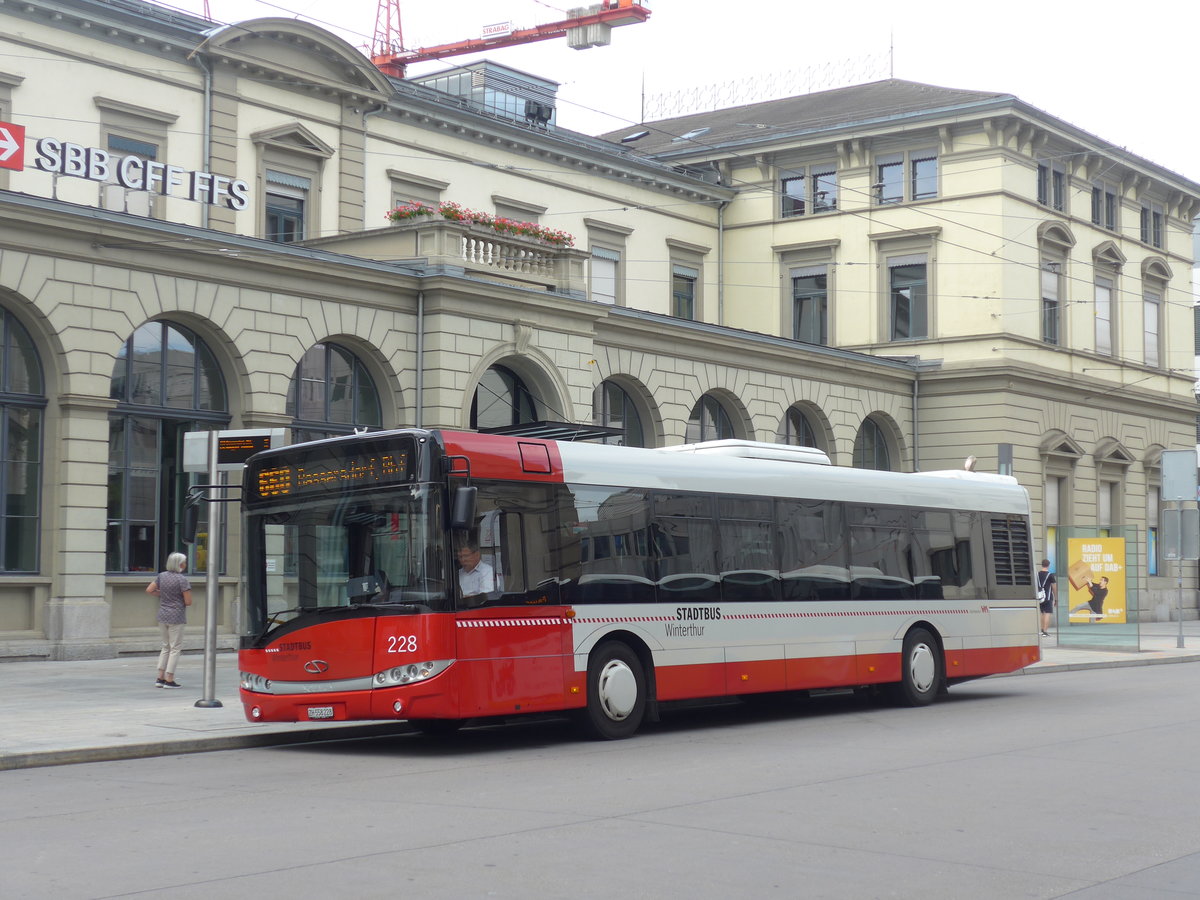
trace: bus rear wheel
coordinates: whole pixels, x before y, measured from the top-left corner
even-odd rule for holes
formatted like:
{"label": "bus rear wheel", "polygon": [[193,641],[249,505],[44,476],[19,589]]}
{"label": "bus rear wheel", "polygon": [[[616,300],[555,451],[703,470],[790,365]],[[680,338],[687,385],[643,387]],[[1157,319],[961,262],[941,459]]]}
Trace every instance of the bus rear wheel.
{"label": "bus rear wheel", "polygon": [[634,650],[626,644],[618,641],[610,641],[601,645],[592,653],[587,676],[587,705],[583,718],[584,730],[592,737],[607,740],[623,739],[632,736],[640,725],[645,715],[647,700],[646,678],[641,662]]}
{"label": "bus rear wheel", "polygon": [[901,681],[893,687],[893,695],[900,704],[907,706],[924,706],[933,702],[944,682],[943,659],[939,644],[930,632],[923,628],[914,628],[905,636],[901,659]]}

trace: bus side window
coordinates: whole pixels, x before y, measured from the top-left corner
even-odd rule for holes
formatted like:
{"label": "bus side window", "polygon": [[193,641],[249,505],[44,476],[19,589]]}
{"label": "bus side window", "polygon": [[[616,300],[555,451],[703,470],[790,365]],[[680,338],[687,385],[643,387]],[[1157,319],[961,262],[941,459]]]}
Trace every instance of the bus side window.
{"label": "bus side window", "polygon": [[507,572],[504,534],[506,516],[499,508],[486,511],[480,518],[477,530],[482,560],[490,565],[495,575],[495,591],[506,591],[506,576]]}

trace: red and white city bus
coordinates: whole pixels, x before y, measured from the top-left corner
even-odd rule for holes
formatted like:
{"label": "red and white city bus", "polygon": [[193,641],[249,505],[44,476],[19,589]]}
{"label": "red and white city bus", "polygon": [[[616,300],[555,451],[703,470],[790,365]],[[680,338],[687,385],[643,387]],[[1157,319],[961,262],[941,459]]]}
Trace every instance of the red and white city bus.
{"label": "red and white city bus", "polygon": [[[259,453],[248,462],[244,484],[247,563],[240,657],[241,697],[253,721],[406,720],[426,732],[450,731],[468,719],[571,710],[590,733],[606,739],[628,737],[666,701],[879,685],[907,705],[925,705],[951,683],[1019,669],[1040,659],[1027,493],[1012,478],[964,471],[908,474],[833,467],[819,450],[735,441],[646,449],[451,431],[407,429],[326,440]],[[484,568],[460,578],[456,554],[466,544],[478,549]]]}

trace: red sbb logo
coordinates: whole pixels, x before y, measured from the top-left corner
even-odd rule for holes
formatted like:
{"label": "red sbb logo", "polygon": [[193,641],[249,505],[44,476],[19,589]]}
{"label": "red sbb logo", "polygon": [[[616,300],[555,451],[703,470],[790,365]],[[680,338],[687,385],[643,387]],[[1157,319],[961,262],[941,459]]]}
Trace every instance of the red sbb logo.
{"label": "red sbb logo", "polygon": [[25,126],[0,121],[0,169],[7,169],[21,171],[24,167]]}

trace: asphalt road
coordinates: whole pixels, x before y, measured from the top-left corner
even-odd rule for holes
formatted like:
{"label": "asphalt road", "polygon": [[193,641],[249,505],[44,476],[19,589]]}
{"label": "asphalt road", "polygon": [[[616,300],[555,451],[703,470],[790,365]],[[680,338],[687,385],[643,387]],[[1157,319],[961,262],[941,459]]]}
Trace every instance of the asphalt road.
{"label": "asphalt road", "polygon": [[840,696],[766,711],[737,706],[676,711],[628,742],[580,742],[564,723],[549,721],[475,729],[441,741],[410,735],[0,772],[0,892],[5,898],[202,897],[308,898],[746,898],[1135,898],[1200,897],[1200,665],[1174,665],[1064,672],[1051,677],[991,679],[954,688],[948,699],[923,709],[900,709]]}

